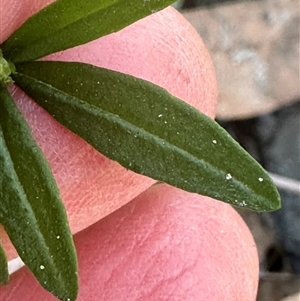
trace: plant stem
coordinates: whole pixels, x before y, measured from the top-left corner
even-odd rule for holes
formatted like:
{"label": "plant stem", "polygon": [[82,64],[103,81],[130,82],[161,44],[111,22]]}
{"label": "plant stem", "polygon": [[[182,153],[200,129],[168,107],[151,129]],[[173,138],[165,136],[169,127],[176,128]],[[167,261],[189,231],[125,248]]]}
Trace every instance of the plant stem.
{"label": "plant stem", "polygon": [[0,50],[0,83],[6,83],[4,84],[13,83],[13,81],[11,77],[10,76],[11,73],[15,72],[15,68],[13,64],[13,63],[6,61],[4,57],[3,56],[1,49]]}

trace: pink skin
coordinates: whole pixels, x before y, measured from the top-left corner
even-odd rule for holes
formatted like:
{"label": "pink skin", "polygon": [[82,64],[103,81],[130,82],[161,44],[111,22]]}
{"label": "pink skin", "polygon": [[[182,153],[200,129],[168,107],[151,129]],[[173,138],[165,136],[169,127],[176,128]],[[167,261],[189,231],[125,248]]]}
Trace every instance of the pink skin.
{"label": "pink skin", "polygon": [[[79,256],[80,300],[255,300],[257,285],[258,266],[256,249],[250,233],[240,218],[230,206],[204,197],[187,193],[165,185],[158,185],[148,189],[155,181],[126,170],[117,163],[107,159],[79,138],[60,125],[19,90],[12,88],[14,99],[27,120],[52,169],[66,207],[72,231],[75,235],[75,241]],[[183,99],[209,116],[214,118],[217,97],[215,76],[210,58],[196,31],[174,10],[169,8],[161,12],[144,19],[121,31],[85,45],[51,56],[47,59],[81,61],[131,74],[151,81],[165,88],[173,94]],[[1,0],[0,7],[3,16],[0,20],[0,42],[33,13],[51,1],[23,1]],[[12,276],[9,286],[0,288],[0,294],[6,300],[55,300],[49,294],[39,287],[29,271],[24,268]],[[4,233],[1,240],[10,259],[16,255]]]}
{"label": "pink skin", "polygon": [[[165,184],[161,184],[151,187],[125,206],[90,227],[75,235],[75,243],[77,248],[79,263],[80,286],[78,301],[101,300],[117,301],[122,300],[140,301],[149,300],[209,300],[254,301],[257,287],[257,262],[253,259],[256,255],[256,248],[250,233],[242,220],[230,206],[208,198],[176,189]],[[25,267],[20,272],[13,275],[10,286],[0,291],[5,300],[20,300],[25,301],[56,300],[50,294],[45,292]],[[14,286],[13,294],[10,293]]]}

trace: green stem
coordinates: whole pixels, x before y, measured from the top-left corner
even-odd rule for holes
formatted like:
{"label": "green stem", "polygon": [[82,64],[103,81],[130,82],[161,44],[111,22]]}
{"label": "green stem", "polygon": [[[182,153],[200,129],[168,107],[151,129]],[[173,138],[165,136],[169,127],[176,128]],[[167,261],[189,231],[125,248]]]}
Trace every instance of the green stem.
{"label": "green stem", "polygon": [[10,78],[11,73],[13,73],[15,72],[15,68],[14,64],[8,61],[7,62],[3,56],[1,49],[0,50],[0,83],[6,83],[4,84],[13,83],[13,81],[11,77]]}

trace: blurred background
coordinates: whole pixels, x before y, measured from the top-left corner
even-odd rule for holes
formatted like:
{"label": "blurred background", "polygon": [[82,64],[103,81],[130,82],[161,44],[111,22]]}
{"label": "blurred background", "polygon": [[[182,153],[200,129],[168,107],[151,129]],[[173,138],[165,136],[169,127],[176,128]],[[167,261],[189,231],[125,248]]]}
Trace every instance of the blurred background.
{"label": "blurred background", "polygon": [[300,114],[299,59],[299,0],[255,0],[239,1],[217,0],[182,0],[173,4],[195,28],[203,39],[211,54],[216,71],[219,89],[219,102],[217,120],[271,175],[279,189],[282,200],[282,209],[272,213],[260,214],[243,210],[238,210],[250,228],[257,244],[260,261],[260,282],[257,301],[300,301]]}

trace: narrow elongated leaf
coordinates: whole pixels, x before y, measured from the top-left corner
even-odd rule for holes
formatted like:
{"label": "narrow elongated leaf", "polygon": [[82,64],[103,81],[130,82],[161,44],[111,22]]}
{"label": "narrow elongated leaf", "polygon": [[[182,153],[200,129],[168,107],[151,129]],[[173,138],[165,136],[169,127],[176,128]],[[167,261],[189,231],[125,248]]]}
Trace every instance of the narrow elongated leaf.
{"label": "narrow elongated leaf", "polygon": [[260,211],[276,210],[280,205],[279,195],[270,178],[258,163],[247,154],[218,124],[187,104],[171,95],[165,90],[148,82],[120,73],[81,63],[51,62],[34,62],[17,65],[18,73],[13,76],[16,83],[50,113],[56,119],[108,157],[118,162],[127,168],[188,191],[205,195],[237,205]]}
{"label": "narrow elongated leaf", "polygon": [[23,261],[28,266],[44,288],[51,292],[62,300],[75,300],[77,293],[77,264],[75,250],[71,234],[68,226],[66,214],[62,203],[59,197],[59,193],[49,167],[41,151],[34,140],[28,126],[4,86],[0,85],[0,180],[1,185],[0,196],[0,220]]}
{"label": "narrow elongated leaf", "polygon": [[0,244],[0,284],[7,284],[9,279],[8,268],[6,256],[3,249]]}
{"label": "narrow elongated leaf", "polygon": [[77,0],[58,0],[27,20],[1,47],[5,58],[14,62],[20,62],[34,60],[55,52],[83,44],[96,39],[100,37],[117,31],[142,18],[166,7],[174,2],[173,0],[142,0],[138,1],[134,0],[91,0],[87,1]]}

